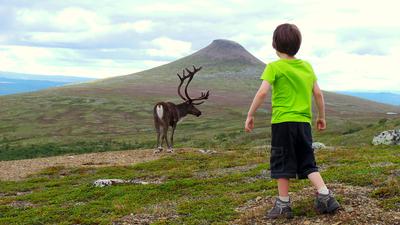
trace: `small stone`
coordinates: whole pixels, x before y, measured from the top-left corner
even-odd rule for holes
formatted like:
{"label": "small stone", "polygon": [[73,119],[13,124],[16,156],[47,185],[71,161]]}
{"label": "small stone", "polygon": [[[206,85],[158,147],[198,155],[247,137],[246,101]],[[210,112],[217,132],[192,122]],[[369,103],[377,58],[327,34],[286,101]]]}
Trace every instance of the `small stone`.
{"label": "small stone", "polygon": [[353,207],[349,206],[350,207],[346,207],[345,210],[345,211],[349,213],[349,212],[353,212],[354,211]]}
{"label": "small stone", "polygon": [[302,223],[305,225],[310,225],[312,223],[308,220],[307,220]]}
{"label": "small stone", "polygon": [[312,144],[312,148],[316,150],[322,149],[326,149],[326,145],[320,142],[313,142]]}
{"label": "small stone", "polygon": [[213,154],[218,153],[214,150],[202,149],[199,149],[198,151],[203,154]]}
{"label": "small stone", "polygon": [[256,199],[256,202],[258,202],[262,200],[262,198],[263,197],[260,196],[256,197],[255,201]]}

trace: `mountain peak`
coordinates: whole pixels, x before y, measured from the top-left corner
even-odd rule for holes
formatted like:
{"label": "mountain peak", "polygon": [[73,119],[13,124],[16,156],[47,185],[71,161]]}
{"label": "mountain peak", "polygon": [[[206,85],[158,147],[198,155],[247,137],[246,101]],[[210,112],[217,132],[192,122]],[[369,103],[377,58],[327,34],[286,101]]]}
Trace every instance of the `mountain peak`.
{"label": "mountain peak", "polygon": [[210,45],[213,47],[228,48],[240,48],[244,49],[240,44],[234,41],[229,40],[225,39],[214,39]]}
{"label": "mountain peak", "polygon": [[234,41],[223,39],[217,39],[213,41],[209,45],[195,53],[191,56],[200,57],[204,57],[210,60],[225,61],[235,61],[241,63],[251,64],[256,65],[264,64],[264,63],[247,51],[243,46],[238,43]]}

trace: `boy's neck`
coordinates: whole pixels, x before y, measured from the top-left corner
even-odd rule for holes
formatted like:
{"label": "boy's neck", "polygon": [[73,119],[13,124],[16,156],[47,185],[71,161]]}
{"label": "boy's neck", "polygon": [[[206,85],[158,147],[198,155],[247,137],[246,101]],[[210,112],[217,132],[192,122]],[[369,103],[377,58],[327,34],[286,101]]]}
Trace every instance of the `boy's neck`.
{"label": "boy's neck", "polygon": [[277,54],[280,59],[287,59],[291,60],[292,59],[296,59],[296,57],[295,56],[291,56],[287,54],[283,53],[277,51]]}

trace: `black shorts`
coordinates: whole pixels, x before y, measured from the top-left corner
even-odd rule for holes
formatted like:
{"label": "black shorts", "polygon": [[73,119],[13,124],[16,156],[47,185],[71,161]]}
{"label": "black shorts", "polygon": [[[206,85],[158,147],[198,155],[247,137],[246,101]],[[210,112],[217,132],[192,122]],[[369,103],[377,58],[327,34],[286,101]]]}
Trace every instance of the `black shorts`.
{"label": "black shorts", "polygon": [[307,179],[308,174],[319,171],[316,165],[312,143],[311,127],[309,123],[301,122],[284,122],[282,123],[272,124],[272,130],[271,153],[270,161],[271,177],[275,179],[280,178],[290,178]]}

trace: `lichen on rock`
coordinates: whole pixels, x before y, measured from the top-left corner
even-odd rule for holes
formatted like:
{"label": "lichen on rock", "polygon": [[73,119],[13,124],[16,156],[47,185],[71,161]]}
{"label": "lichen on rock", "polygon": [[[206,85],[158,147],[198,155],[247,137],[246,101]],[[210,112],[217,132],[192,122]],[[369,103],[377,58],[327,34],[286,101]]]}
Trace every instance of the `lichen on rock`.
{"label": "lichen on rock", "polygon": [[373,138],[372,143],[374,145],[381,145],[379,144],[388,145],[400,145],[400,129],[397,129],[393,130],[389,130],[381,132],[381,133]]}
{"label": "lichen on rock", "polygon": [[313,142],[312,144],[312,148],[316,150],[322,149],[326,149],[326,145],[320,142]]}

